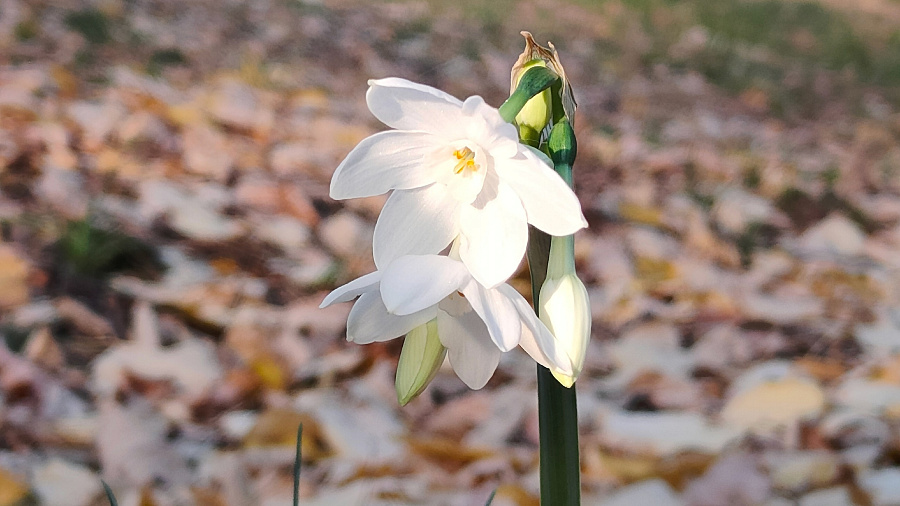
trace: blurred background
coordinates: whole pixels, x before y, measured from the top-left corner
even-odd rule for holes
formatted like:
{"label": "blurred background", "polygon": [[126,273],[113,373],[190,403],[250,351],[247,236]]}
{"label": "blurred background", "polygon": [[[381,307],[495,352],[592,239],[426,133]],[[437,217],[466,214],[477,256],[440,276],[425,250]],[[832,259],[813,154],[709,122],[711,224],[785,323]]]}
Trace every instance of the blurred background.
{"label": "blurred background", "polygon": [[[538,505],[536,386],[533,361],[518,351],[507,354],[486,389],[470,392],[447,367],[418,399],[399,409],[392,382],[401,340],[363,346],[345,343],[346,304],[318,310],[325,292],[372,269],[370,236],[384,197],[338,202],[327,198],[333,168],[358,141],[382,129],[363,102],[368,78],[397,76],[439,87],[459,97],[478,94],[497,107],[508,93],[510,68],[524,45],[520,29],[556,44],[578,99],[576,188],[591,226],[576,242],[579,270],[591,293],[594,333],[584,373],[578,381],[585,505],[900,505],[900,132],[900,3],[892,0],[681,0],[544,0],[361,2],[346,0],[114,0],[76,1],[4,0],[0,5],[0,506],[105,504],[99,479],[107,480],[123,505],[289,505],[296,429],[303,422],[303,505],[482,504],[496,488],[495,505]],[[512,283],[528,294],[525,269]]]}

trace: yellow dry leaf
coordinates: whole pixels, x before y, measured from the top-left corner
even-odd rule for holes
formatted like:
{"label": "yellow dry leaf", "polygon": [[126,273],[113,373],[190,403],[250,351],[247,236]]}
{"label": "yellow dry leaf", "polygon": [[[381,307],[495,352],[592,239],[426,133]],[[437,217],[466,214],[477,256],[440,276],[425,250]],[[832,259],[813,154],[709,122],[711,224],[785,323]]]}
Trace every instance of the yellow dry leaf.
{"label": "yellow dry leaf", "polygon": [[25,483],[17,479],[17,478],[0,467],[0,506],[15,506],[23,501],[29,495],[29,490]]}
{"label": "yellow dry leaf", "polygon": [[59,95],[64,98],[73,98],[77,96],[78,92],[78,78],[64,67],[55,63],[50,69],[50,74],[59,91]]}
{"label": "yellow dry leaf", "polygon": [[502,498],[510,500],[518,506],[540,506],[540,498],[531,494],[519,485],[506,483],[499,486],[496,490],[495,498]]}
{"label": "yellow dry leaf", "polygon": [[614,455],[600,451],[600,458],[604,470],[619,479],[625,482],[631,482],[638,481],[655,476],[656,463],[657,459],[649,456],[631,455]]}
{"label": "yellow dry leaf", "polygon": [[250,367],[262,383],[267,388],[278,390],[282,390],[286,388],[289,378],[284,366],[277,360],[270,356],[262,356],[251,362]]}
{"label": "yellow dry leaf", "polygon": [[653,226],[659,227],[663,226],[663,215],[662,211],[654,207],[643,206],[628,202],[624,202],[619,205],[619,215],[626,221]]}
{"label": "yellow dry leaf", "polygon": [[474,448],[463,445],[457,440],[446,438],[433,437],[429,438],[417,438],[411,437],[406,440],[412,451],[416,453],[439,461],[443,463],[467,464],[490,456],[494,453],[490,450],[485,448]]}
{"label": "yellow dry leaf", "polygon": [[27,280],[30,269],[29,265],[26,260],[20,257],[11,246],[4,245],[0,245],[0,287],[4,287],[0,292],[0,309],[19,305],[28,301],[29,295]]}
{"label": "yellow dry leaf", "polygon": [[334,452],[325,437],[323,432],[314,418],[307,414],[285,409],[271,409],[262,413],[257,420],[255,425],[245,437],[242,444],[246,447],[272,447],[295,446],[298,426],[303,424],[303,431],[301,445],[303,460],[315,461],[332,456]]}
{"label": "yellow dry leaf", "polygon": [[676,267],[673,263],[663,259],[659,259],[641,256],[637,256],[634,261],[634,264],[637,277],[643,282],[651,285],[673,279],[677,276],[678,272]]}

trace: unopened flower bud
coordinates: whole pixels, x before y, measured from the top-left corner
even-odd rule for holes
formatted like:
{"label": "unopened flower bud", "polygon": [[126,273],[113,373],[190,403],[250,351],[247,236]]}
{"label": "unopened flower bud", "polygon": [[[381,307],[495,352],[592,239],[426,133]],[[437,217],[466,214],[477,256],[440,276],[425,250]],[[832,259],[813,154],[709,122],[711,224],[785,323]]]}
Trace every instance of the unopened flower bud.
{"label": "unopened flower bud", "polygon": [[413,329],[405,337],[398,364],[395,380],[395,386],[399,403],[402,407],[421,393],[431,381],[444,361],[447,350],[440,342],[437,330],[437,320],[435,319]]}
{"label": "unopened flower bud", "polygon": [[[536,147],[540,143],[542,131],[546,128],[552,118],[552,106],[551,91],[548,87],[530,99],[515,117],[515,122],[519,129],[519,138],[525,143]],[[535,59],[524,64],[514,76],[513,91],[518,87],[519,81],[526,71],[534,66],[547,67],[546,62],[540,59]]]}
{"label": "unopened flower bud", "polygon": [[[520,33],[525,38],[526,46],[511,70],[511,84],[510,93],[512,94],[517,87],[519,80],[526,70],[532,67],[535,60],[541,61],[559,77],[558,96],[552,98],[562,105],[561,110],[552,110],[553,117],[547,120],[556,122],[563,114],[570,122],[574,121],[574,117],[576,106],[571,86],[568,81],[558,54],[553,44],[548,42],[549,47],[545,48],[536,43],[531,33],[524,31]],[[558,88],[554,86],[554,91]]]}
{"label": "unopened flower bud", "polygon": [[553,372],[554,377],[563,385],[568,388],[572,386],[582,369],[591,333],[591,319],[589,299],[586,288],[576,274],[574,263],[574,236],[552,237],[547,276],[541,288],[539,296],[539,317],[555,337],[555,345],[570,358],[572,365],[572,375],[567,375]]}

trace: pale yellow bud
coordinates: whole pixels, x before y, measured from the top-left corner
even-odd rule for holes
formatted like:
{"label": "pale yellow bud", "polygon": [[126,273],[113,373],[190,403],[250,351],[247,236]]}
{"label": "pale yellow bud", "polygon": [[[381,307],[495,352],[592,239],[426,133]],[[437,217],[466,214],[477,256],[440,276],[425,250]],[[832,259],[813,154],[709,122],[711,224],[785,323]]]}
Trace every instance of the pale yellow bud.
{"label": "pale yellow bud", "polygon": [[558,54],[553,44],[548,42],[549,47],[545,48],[536,43],[531,33],[522,30],[521,34],[525,38],[526,46],[511,70],[511,84],[510,93],[512,94],[517,87],[519,79],[524,72],[536,60],[542,61],[549,68],[557,74],[561,80],[560,95],[560,101],[562,105],[563,111],[556,111],[557,114],[563,113],[569,121],[573,123],[576,108],[576,104],[571,86],[568,81],[566,74]]}
{"label": "pale yellow bud", "polygon": [[[528,144],[537,146],[541,139],[541,132],[545,129],[552,119],[552,105],[551,90],[548,88],[537,94],[529,100],[515,117],[515,122],[519,129],[520,140]],[[546,62],[539,59],[528,62],[518,69],[518,73],[514,79],[514,88],[518,86],[519,81],[526,71],[534,66],[547,67]]]}
{"label": "pale yellow bud", "polygon": [[436,374],[443,362],[447,351],[439,340],[437,329],[437,320],[435,319],[413,329],[405,337],[398,364],[395,380],[395,386],[400,406],[405,405],[424,390]]}
{"label": "pale yellow bud", "polygon": [[569,375],[553,372],[554,377],[567,388],[571,387],[582,370],[591,333],[591,320],[590,305],[587,290],[575,273],[573,252],[574,236],[552,237],[547,276],[539,295],[539,314],[541,320],[555,337],[555,346],[562,350],[571,360],[573,373]]}

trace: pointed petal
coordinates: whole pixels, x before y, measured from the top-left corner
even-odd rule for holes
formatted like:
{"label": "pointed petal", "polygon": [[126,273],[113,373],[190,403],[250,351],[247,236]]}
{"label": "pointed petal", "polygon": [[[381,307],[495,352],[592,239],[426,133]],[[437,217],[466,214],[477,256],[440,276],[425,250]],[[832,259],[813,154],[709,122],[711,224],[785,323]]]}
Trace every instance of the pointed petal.
{"label": "pointed petal", "polygon": [[377,286],[383,273],[376,271],[360,277],[345,284],[335,289],[324,298],[319,307],[322,308],[329,306],[334,303],[341,302],[346,302],[352,300],[365,292],[377,290]]}
{"label": "pointed petal", "polygon": [[366,98],[369,109],[380,121],[393,128],[401,130],[417,130],[429,132],[449,140],[460,138],[463,132],[464,118],[462,111],[462,102],[454,97],[438,89],[399,78],[388,78],[377,80],[370,80]]}
{"label": "pointed petal", "polygon": [[436,305],[443,299],[457,290],[471,279],[469,273],[461,263],[444,256],[432,255],[408,255],[396,259],[384,271],[380,286],[382,298],[388,310],[396,315],[407,315]]}
{"label": "pointed petal", "polygon": [[433,184],[422,188],[394,191],[386,202],[376,224],[373,242],[373,253],[376,266],[380,269],[384,269],[394,260],[404,255],[436,254],[443,251],[458,234],[458,226],[459,204],[447,191],[443,185]]}
{"label": "pointed petal", "polygon": [[434,182],[435,178],[433,167],[428,162],[442,143],[432,135],[424,132],[396,131],[385,131],[373,135],[360,142],[347,156],[335,171],[331,181],[330,197],[337,200],[364,197],[382,194],[392,189],[409,189],[424,186]]}
{"label": "pointed petal", "polygon": [[481,96],[473,96],[466,99],[463,105],[463,114],[467,117],[465,122],[466,132],[466,138],[475,139],[495,157],[506,158],[515,156],[519,149],[518,132],[515,126],[504,121],[500,115],[498,110],[486,104]]}
{"label": "pointed petal", "polygon": [[430,308],[404,316],[399,316],[389,313],[385,307],[378,292],[367,292],[362,295],[353,306],[348,317],[347,328],[347,339],[358,344],[385,341],[404,335],[414,328],[428,322],[436,316],[436,308]]}
{"label": "pointed petal", "polygon": [[498,291],[508,298],[515,307],[521,319],[523,325],[519,344],[534,360],[552,371],[565,374],[572,374],[572,363],[567,353],[557,343],[553,335],[539,319],[527,301],[511,286],[506,283],[497,287]]}
{"label": "pointed petal", "polygon": [[497,290],[484,288],[474,281],[468,283],[461,290],[476,313],[481,317],[488,329],[491,338],[501,351],[509,351],[518,345],[521,332],[521,321],[515,306],[510,299]]}
{"label": "pointed petal", "polygon": [[515,273],[524,255],[527,242],[527,227],[525,211],[521,203],[509,186],[500,181],[497,188],[497,194],[495,198],[486,202],[482,208],[471,206],[463,206],[460,215],[460,258],[478,282],[489,288],[504,282]]}
{"label": "pointed petal", "polygon": [[443,346],[447,348],[450,362],[455,372],[466,385],[475,390],[482,388],[494,373],[500,360],[501,352],[488,336],[487,330],[483,322],[476,313],[470,311],[459,317],[453,317],[442,311],[438,311],[437,320],[439,337]]}
{"label": "pointed petal", "polygon": [[581,206],[575,194],[558,174],[530,150],[523,150],[517,157],[495,161],[495,169],[503,182],[509,185],[517,195],[525,209],[528,223],[551,235],[561,236],[574,234],[577,230],[587,227],[587,223],[582,213]]}

